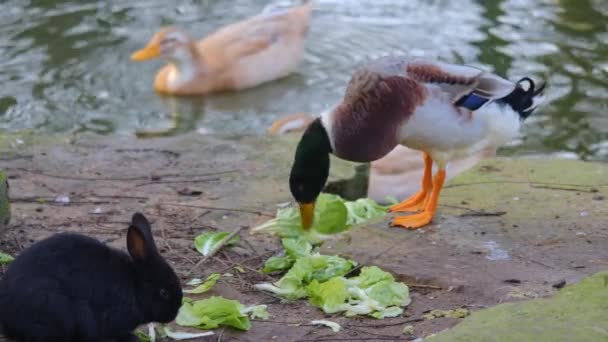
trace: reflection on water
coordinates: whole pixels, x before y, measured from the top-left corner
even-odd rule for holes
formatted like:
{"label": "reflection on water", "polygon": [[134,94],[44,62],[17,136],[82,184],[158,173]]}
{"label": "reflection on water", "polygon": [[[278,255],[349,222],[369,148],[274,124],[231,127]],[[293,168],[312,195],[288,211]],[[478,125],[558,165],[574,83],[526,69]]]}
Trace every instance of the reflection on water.
{"label": "reflection on water", "polygon": [[391,53],[404,53],[481,66],[515,79],[525,75],[549,79],[548,104],[533,116],[526,125],[524,138],[504,149],[502,153],[550,154],[608,160],[608,0],[465,0],[459,1],[437,0],[316,0],[305,60],[298,73],[284,79],[242,92],[187,98],[159,97],[152,91],[152,80],[162,61],[137,64],[130,62],[129,53],[141,47],[161,25],[179,24],[195,36],[201,37],[219,27],[263,10],[268,1],[241,0],[168,2],[156,0],[118,1],[97,1],[5,0],[0,16],[0,130],[32,128],[49,132],[93,131],[102,134],[136,134],[140,136],[173,135],[200,129],[221,133],[263,134],[270,123],[279,116],[294,112],[317,113],[334,103],[341,95],[355,65],[367,59]]}

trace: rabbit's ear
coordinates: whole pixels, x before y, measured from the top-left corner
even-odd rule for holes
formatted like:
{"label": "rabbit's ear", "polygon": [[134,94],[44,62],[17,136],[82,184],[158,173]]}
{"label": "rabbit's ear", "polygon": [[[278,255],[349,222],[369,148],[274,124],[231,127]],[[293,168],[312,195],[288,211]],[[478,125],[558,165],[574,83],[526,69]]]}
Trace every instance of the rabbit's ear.
{"label": "rabbit's ear", "polygon": [[132,221],[127,234],[127,246],[129,253],[134,260],[145,261],[153,254],[157,253],[156,247],[154,241],[151,231],[150,225],[146,218],[140,213],[135,213],[132,218]]}

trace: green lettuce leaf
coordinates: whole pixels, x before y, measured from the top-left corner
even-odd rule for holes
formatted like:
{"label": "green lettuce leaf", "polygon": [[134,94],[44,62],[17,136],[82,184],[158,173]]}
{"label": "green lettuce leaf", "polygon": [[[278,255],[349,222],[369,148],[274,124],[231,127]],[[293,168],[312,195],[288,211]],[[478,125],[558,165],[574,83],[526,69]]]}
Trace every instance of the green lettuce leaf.
{"label": "green lettuce leaf", "polygon": [[291,268],[297,258],[302,257],[310,256],[312,252],[312,245],[307,241],[301,238],[282,238],[282,244],[285,250],[285,256],[273,256],[266,261],[262,272],[268,273],[287,270]]}
{"label": "green lettuce leaf", "polygon": [[258,226],[251,229],[252,232],[264,232],[281,237],[294,237],[302,236],[304,232],[301,226],[299,211],[296,208],[291,207],[287,208],[278,209],[276,217]]}
{"label": "green lettuce leaf", "polygon": [[322,282],[337,276],[342,276],[349,272],[356,263],[353,261],[341,258],[337,256],[331,256],[315,254],[314,255],[297,259],[292,267],[283,277],[273,284],[268,283],[256,284],[255,287],[260,290],[271,292],[289,300],[293,300],[303,298],[307,296],[307,292],[306,287],[311,281],[315,280]]}
{"label": "green lettuce leaf", "polygon": [[348,229],[347,222],[348,212],[343,199],[336,195],[328,194],[321,194],[316,201],[313,224],[309,229],[319,233],[327,235],[337,234]]}
{"label": "green lettuce leaf", "polygon": [[335,277],[347,274],[357,263],[351,260],[348,260],[337,256],[321,255],[316,255],[308,258],[312,264],[313,268],[311,279],[323,282]]}
{"label": "green lettuce leaf", "polygon": [[282,240],[282,244],[284,248],[287,255],[292,257],[295,259],[302,257],[306,257],[311,255],[313,247],[309,242],[303,239],[299,238],[298,239],[292,238],[286,238]]}
{"label": "green lettuce leaf", "polygon": [[[195,248],[204,256],[206,256],[210,254],[216,249],[220,242],[230,235],[232,233],[226,232],[208,232],[197,236],[194,241]],[[232,238],[226,245],[232,245],[238,242],[239,239],[238,235]]]}
{"label": "green lettuce leaf", "polygon": [[348,230],[352,225],[363,223],[371,219],[386,215],[388,207],[380,205],[371,199],[365,198],[359,199],[355,201],[346,201],[337,195],[325,193],[321,193],[317,199],[315,208],[313,225],[306,230],[301,227],[299,209],[292,207],[277,210],[276,218],[270,220],[261,225],[253,228],[251,232],[265,232],[285,238],[292,238],[301,237],[314,244],[320,243],[334,235]]}
{"label": "green lettuce leaf", "polygon": [[282,271],[290,269],[295,261],[292,257],[286,256],[271,256],[265,263],[262,272],[266,273],[270,273],[278,271]]}
{"label": "green lettuce leaf", "polygon": [[344,310],[344,304],[349,297],[346,284],[343,278],[339,277],[336,277],[320,284],[318,281],[314,280],[307,286],[307,295],[308,293],[310,303],[320,308],[327,313],[335,313]]}
{"label": "green lettuce leaf", "polygon": [[223,325],[232,327],[241,330],[249,330],[251,326],[249,319],[243,312],[244,306],[236,300],[231,300],[217,296],[213,296],[209,298],[188,303],[183,303],[179,310],[176,320],[176,323],[181,326],[194,327],[201,329],[213,329]]}
{"label": "green lettuce leaf", "polygon": [[348,217],[347,224],[351,225],[360,224],[375,218],[380,217],[387,215],[387,211],[390,206],[383,206],[368,198],[362,198],[355,201],[344,202],[348,213]]}
{"label": "green lettuce leaf", "polygon": [[241,312],[244,314],[249,315],[251,319],[262,319],[264,320],[269,319],[269,314],[267,310],[267,305],[253,305],[242,310]]}
{"label": "green lettuce leaf", "polygon": [[327,313],[344,312],[346,316],[367,315],[377,318],[394,317],[402,314],[403,308],[410,303],[409,290],[405,284],[396,282],[392,275],[376,267],[363,267],[360,276],[348,279],[341,276],[334,277],[325,282],[321,282],[314,280],[307,286],[307,292],[311,304],[320,308]]}
{"label": "green lettuce leaf", "polygon": [[340,331],[341,330],[341,326],[337,323],[332,321],[324,320],[314,320],[310,322],[310,323],[314,325],[322,325],[330,328],[334,332],[336,333]]}
{"label": "green lettuce leaf", "polygon": [[405,284],[396,282],[393,280],[383,280],[385,281],[378,282],[373,285],[366,291],[370,298],[374,300],[384,307],[395,306],[405,306],[410,303],[409,292],[409,288]]}
{"label": "green lettuce leaf", "polygon": [[349,279],[349,282],[353,283],[357,286],[361,288],[368,288],[373,285],[379,282],[386,281],[394,281],[394,277],[389,273],[382,270],[376,266],[365,266],[367,267],[362,267],[359,276],[355,277]]}
{"label": "green lettuce leaf", "polygon": [[194,333],[175,331],[170,330],[168,327],[163,327],[163,331],[166,336],[174,340],[183,340],[192,339],[211,336],[214,335],[214,332]]}
{"label": "green lettuce leaf", "polygon": [[138,338],[139,342],[151,342],[151,338],[144,332],[138,330],[134,332],[135,336]]}
{"label": "green lettuce leaf", "polygon": [[195,288],[191,290],[183,290],[183,293],[194,294],[201,294],[213,288],[220,277],[220,273],[213,273],[208,276],[204,282]]}
{"label": "green lettuce leaf", "polygon": [[14,259],[11,255],[0,252],[0,265],[3,265],[11,263]]}

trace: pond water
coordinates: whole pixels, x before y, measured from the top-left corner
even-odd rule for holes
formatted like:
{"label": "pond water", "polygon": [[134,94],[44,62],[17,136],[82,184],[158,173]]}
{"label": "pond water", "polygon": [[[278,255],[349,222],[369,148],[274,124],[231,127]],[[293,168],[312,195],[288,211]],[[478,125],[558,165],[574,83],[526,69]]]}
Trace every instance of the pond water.
{"label": "pond water", "polygon": [[546,79],[549,83],[547,104],[528,120],[521,139],[500,151],[504,154],[558,155],[564,157],[608,160],[608,0],[408,0],[314,0],[314,10],[305,59],[298,72],[284,79],[242,92],[190,98],[159,97],[152,89],[153,77],[163,61],[133,63],[129,59],[130,54],[144,45],[161,25],[177,24],[196,37],[202,37],[217,28],[261,11],[270,2],[249,0],[213,0],[179,1],[141,0],[130,1],[116,0],[100,1],[2,0],[0,16],[0,130],[33,129],[48,133],[93,131],[102,134],[131,134],[142,131],[165,135],[180,134],[201,128],[211,132],[235,134],[263,134],[274,119],[295,112],[319,113],[340,98],[354,66],[367,59],[393,53],[404,53],[483,67],[513,79],[528,75],[538,80]]}

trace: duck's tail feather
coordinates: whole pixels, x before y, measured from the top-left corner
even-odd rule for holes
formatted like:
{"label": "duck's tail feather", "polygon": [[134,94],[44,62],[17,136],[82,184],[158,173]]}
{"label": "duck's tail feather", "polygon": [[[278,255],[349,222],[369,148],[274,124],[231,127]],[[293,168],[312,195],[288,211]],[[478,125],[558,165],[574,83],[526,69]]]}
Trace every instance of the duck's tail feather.
{"label": "duck's tail feather", "polygon": [[[516,87],[510,94],[497,101],[509,105],[513,110],[517,112],[522,120],[525,120],[538,106],[544,102],[544,91],[546,86],[546,82],[543,82],[540,87],[536,88],[535,82],[528,77],[524,77],[516,82]],[[523,87],[524,82],[528,84],[527,89]]]}

